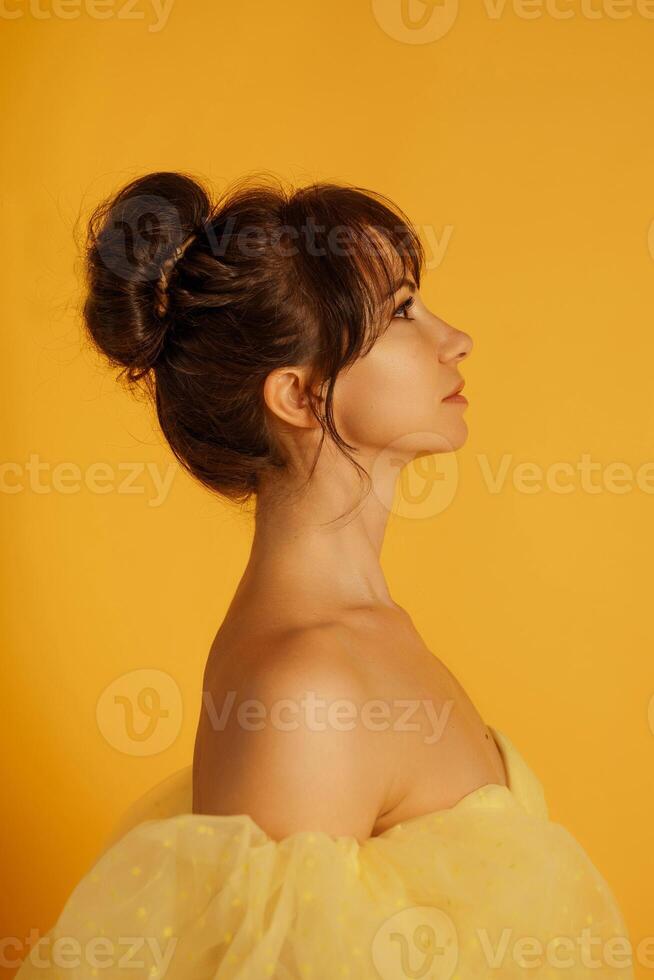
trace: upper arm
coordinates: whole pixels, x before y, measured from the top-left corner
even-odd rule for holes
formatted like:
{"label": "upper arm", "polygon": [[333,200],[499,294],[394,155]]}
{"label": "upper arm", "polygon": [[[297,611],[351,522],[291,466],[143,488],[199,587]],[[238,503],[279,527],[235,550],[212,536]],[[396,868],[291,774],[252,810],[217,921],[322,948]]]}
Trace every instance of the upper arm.
{"label": "upper arm", "polygon": [[322,626],[288,637],[279,649],[267,650],[265,657],[256,658],[245,683],[240,684],[226,725],[213,736],[209,768],[211,812],[222,814],[248,814],[271,838],[279,840],[298,830],[323,831],[334,836],[348,835],[363,840],[369,837],[385,797],[387,767],[380,752],[379,733],[362,723],[361,708],[366,698],[365,678],[337,644],[336,633]]}

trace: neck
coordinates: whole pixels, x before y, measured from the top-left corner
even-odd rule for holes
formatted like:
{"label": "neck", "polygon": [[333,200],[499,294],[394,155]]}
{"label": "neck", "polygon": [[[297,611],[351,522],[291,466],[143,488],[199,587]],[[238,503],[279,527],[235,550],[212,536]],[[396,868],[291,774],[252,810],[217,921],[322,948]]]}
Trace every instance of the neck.
{"label": "neck", "polygon": [[[390,594],[380,562],[380,557],[389,514],[387,503],[392,497],[398,471],[387,470],[382,477],[377,471],[369,491],[354,466],[335,449],[324,447],[312,478],[268,477],[258,494],[255,518],[255,531],[249,561],[239,587],[239,593],[253,589],[260,592],[264,582],[266,593],[277,600],[311,605],[323,611],[382,606],[398,609]],[[379,470],[358,459],[368,473]]]}

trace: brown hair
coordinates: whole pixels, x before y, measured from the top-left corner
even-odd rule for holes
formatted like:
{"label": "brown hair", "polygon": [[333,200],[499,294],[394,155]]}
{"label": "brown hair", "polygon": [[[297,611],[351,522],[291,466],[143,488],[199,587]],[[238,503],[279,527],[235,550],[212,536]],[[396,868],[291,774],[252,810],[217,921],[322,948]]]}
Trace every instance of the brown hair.
{"label": "brown hair", "polygon": [[143,381],[154,401],[161,429],[179,462],[203,485],[241,504],[256,493],[261,472],[272,466],[283,467],[285,462],[268,424],[262,390],[266,375],[275,368],[295,364],[310,364],[312,377],[327,384],[323,414],[312,408],[323,429],[362,472],[335,428],[332,403],[335,378],[343,368],[367,352],[387,324],[379,317],[398,281],[397,264],[419,284],[424,257],[420,239],[406,216],[383,195],[351,186],[323,182],[287,191],[277,179],[248,178],[232,186],[215,203],[197,178],[178,172],[157,172],[137,178],[95,209],[89,220],[85,263],[88,290],[82,314],[94,345],[121,369],[120,377],[130,385]]}

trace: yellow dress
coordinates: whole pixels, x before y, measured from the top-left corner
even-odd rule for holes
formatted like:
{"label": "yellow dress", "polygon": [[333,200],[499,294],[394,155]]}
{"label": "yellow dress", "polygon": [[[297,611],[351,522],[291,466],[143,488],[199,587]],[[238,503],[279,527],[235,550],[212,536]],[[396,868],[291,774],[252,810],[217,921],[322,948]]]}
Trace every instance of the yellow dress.
{"label": "yellow dress", "polygon": [[550,819],[541,784],[506,735],[491,727],[507,768],[508,786],[490,784],[471,792],[450,809],[414,817],[365,842],[304,830],[274,842],[248,815],[214,816],[191,814],[191,767],[161,784],[133,809],[118,836],[73,890],[55,926],[39,941],[21,967],[16,980],[165,977],[169,980],[343,980],[510,980],[517,977],[555,980],[633,980],[632,953],[626,928],[609,887],[573,835]]}

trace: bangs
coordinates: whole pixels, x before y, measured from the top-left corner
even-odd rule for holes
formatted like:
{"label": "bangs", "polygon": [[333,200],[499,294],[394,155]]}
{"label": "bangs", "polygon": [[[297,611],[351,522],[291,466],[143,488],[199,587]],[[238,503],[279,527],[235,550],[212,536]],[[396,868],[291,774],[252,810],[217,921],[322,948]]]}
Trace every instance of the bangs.
{"label": "bangs", "polygon": [[392,297],[405,279],[412,280],[419,289],[424,262],[424,250],[417,232],[408,218],[396,205],[383,195],[359,188],[327,184],[315,184],[296,192],[286,205],[282,220],[299,233],[294,252],[299,281],[304,284],[304,299],[313,309],[313,319],[329,349],[340,339],[339,369],[366,353],[388,326],[393,312]]}

